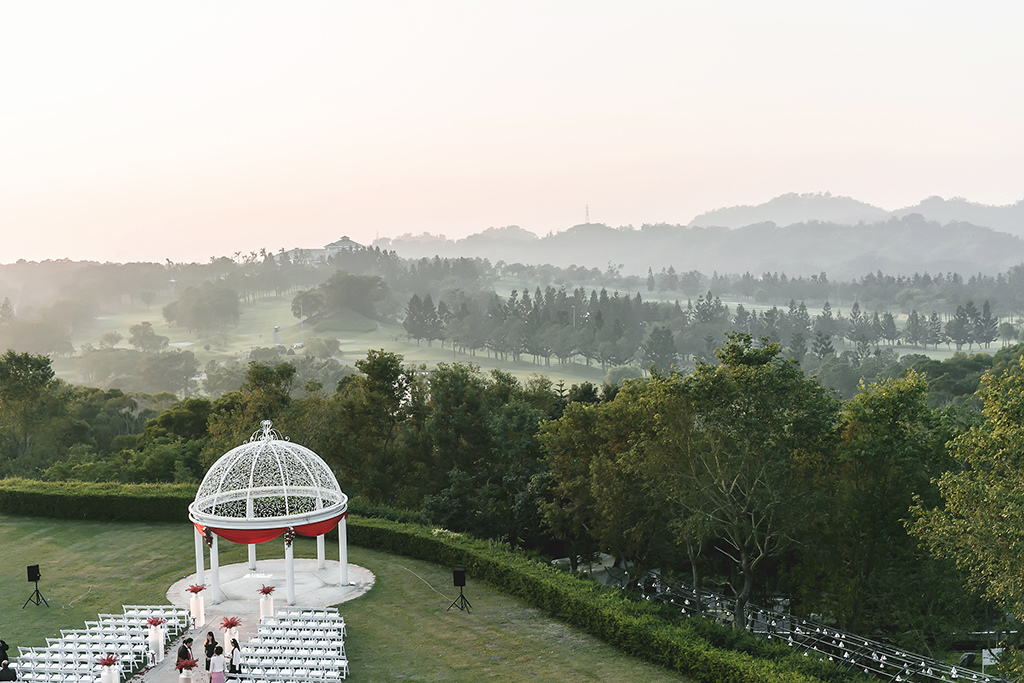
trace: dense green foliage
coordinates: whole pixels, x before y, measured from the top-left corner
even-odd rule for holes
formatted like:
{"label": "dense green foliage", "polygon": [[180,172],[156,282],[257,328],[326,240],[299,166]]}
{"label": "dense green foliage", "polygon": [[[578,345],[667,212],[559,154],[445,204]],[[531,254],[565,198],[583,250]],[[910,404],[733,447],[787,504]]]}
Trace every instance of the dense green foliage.
{"label": "dense green foliage", "polygon": [[[8,445],[7,471],[54,481],[195,484],[218,457],[248,438],[264,418],[321,455],[336,471],[345,491],[369,508],[396,507],[448,529],[578,561],[600,551],[613,555],[634,574],[653,568],[682,574],[738,597],[738,612],[747,600],[764,603],[782,594],[797,615],[823,615],[843,627],[919,649],[944,648],[954,633],[977,626],[982,605],[968,595],[953,564],[924,553],[902,526],[915,496],[932,506],[941,500],[933,481],[955,466],[943,444],[973,422],[963,407],[941,411],[929,404],[926,380],[914,370],[863,387],[857,397],[844,403],[810,377],[774,343],[739,334],[689,374],[674,371],[626,381],[621,389],[584,384],[566,388],[539,376],[524,382],[498,370],[485,374],[473,365],[440,363],[434,370],[405,364],[399,355],[373,350],[331,388],[311,382],[297,390],[298,366],[285,362],[247,364],[240,387],[213,398],[172,399],[72,388],[47,376],[45,358],[11,356],[12,367],[37,367],[38,390],[56,397],[50,419],[19,421],[17,382],[2,406]],[[957,356],[927,372],[955,372],[970,358]],[[36,490],[22,496],[30,510],[44,507]],[[30,430],[28,455],[19,455],[22,423]],[[76,492],[74,515],[96,502]],[[994,359],[1003,368],[1019,349]]]}

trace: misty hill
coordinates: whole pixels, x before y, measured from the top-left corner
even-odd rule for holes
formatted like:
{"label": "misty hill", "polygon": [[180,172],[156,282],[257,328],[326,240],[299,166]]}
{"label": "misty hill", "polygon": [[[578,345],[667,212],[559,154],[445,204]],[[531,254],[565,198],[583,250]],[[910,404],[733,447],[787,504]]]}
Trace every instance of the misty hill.
{"label": "misty hill", "polygon": [[824,193],[802,194],[790,193],[779,196],[759,205],[743,205],[717,209],[698,215],[690,222],[689,226],[738,228],[755,224],[769,222],[785,226],[813,221],[843,225],[855,225],[859,223],[874,223],[888,219],[892,214],[885,210],[851,198]]}
{"label": "misty hill", "polygon": [[781,227],[770,221],[736,229],[658,224],[635,229],[593,224],[577,225],[566,231],[530,239],[518,228],[494,230],[460,240],[406,236],[377,242],[383,248],[395,249],[401,257],[481,257],[508,263],[548,263],[562,267],[573,265],[602,268],[621,265],[625,274],[645,275],[650,267],[656,272],[670,265],[680,272],[692,270],[723,273],[781,271],[791,274],[813,274],[825,270],[831,278],[852,278],[878,270],[891,273],[954,271],[965,273],[994,273],[1024,262],[1024,241],[1016,236],[967,223],[944,223],[925,220],[919,213],[910,213],[903,217],[859,225],[809,221]]}
{"label": "misty hill", "polygon": [[952,222],[964,222],[991,228],[1024,237],[1024,199],[1012,205],[994,206],[971,202],[958,197],[947,200],[933,195],[916,205],[893,212],[896,216],[901,217],[914,213],[921,214],[925,219],[942,223]]}

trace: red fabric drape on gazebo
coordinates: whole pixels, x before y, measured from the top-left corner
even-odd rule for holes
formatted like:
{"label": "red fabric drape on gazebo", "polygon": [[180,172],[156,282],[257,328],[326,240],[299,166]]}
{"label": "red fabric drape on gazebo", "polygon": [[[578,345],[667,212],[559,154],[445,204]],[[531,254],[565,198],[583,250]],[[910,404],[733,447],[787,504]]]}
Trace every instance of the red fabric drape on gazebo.
{"label": "red fabric drape on gazebo", "polygon": [[[221,529],[214,527],[209,527],[211,531],[221,538],[237,544],[257,544],[273,540],[286,532],[288,527],[264,529]],[[294,530],[297,534],[308,537],[314,537],[319,536],[331,530],[337,526],[342,518],[347,518],[347,512],[336,517],[316,523],[294,526]],[[200,534],[205,534],[206,527],[197,523],[193,523]]]}

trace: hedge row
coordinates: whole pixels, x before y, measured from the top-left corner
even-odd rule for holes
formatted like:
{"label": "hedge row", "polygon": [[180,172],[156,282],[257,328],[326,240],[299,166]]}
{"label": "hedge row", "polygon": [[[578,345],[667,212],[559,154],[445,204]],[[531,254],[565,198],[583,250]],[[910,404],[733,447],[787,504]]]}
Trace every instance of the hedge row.
{"label": "hedge row", "polygon": [[[769,657],[755,658],[741,652],[719,649],[709,644],[706,631],[714,625],[685,622],[674,626],[659,615],[656,605],[628,600],[618,591],[606,589],[563,572],[502,545],[395,519],[419,521],[418,514],[390,511],[386,518],[362,516],[381,513],[377,508],[353,500],[347,538],[352,544],[449,566],[464,566],[469,575],[523,600],[562,621],[615,646],[625,652],[679,672],[703,683],[813,683],[846,679],[836,668],[795,656],[787,647],[756,648]],[[0,479],[0,514],[111,521],[180,522],[187,519],[187,507],[196,495],[196,485],[132,485],[72,482],[43,482],[20,479]]]}
{"label": "hedge row", "polygon": [[465,567],[468,575],[518,597],[558,619],[617,647],[625,652],[684,674],[698,681],[709,683],[808,683],[825,680],[847,680],[846,675],[833,667],[797,656],[785,646],[770,649],[776,656],[772,659],[756,659],[742,653],[714,648],[687,624],[671,625],[658,615],[658,608],[648,603],[629,600],[618,591],[603,588],[493,543],[479,540],[444,530],[398,523],[386,520],[351,517],[348,526],[348,540],[353,544],[444,565]]}
{"label": "hedge row", "polygon": [[45,482],[23,479],[9,478],[0,480],[0,513],[18,516],[38,516],[63,519],[117,521],[168,522],[188,520],[187,506],[195,499],[197,485],[142,484],[128,485],[112,483],[62,482]]}

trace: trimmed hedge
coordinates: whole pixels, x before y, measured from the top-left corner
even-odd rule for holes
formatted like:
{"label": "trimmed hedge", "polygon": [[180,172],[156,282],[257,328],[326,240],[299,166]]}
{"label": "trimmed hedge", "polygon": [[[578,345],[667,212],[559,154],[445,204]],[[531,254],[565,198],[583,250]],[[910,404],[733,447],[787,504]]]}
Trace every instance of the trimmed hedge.
{"label": "trimmed hedge", "polygon": [[825,680],[851,680],[847,675],[826,664],[797,656],[786,648],[773,648],[773,660],[757,659],[739,652],[716,649],[687,624],[673,625],[660,617],[658,606],[626,599],[620,591],[610,590],[582,580],[492,542],[482,541],[441,529],[434,529],[384,520],[351,517],[348,524],[348,539],[353,544],[444,565],[465,567],[468,574],[523,600],[562,621],[609,643],[630,654],[679,672],[705,683],[808,683]]}
{"label": "trimmed hedge", "polygon": [[18,516],[39,516],[59,519],[162,522],[188,520],[187,506],[195,499],[197,485],[142,484],[130,485],[114,483],[64,482],[45,482],[23,479],[10,478],[0,480],[0,513]]}

